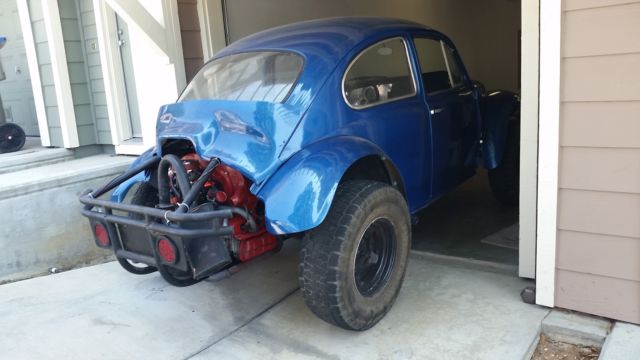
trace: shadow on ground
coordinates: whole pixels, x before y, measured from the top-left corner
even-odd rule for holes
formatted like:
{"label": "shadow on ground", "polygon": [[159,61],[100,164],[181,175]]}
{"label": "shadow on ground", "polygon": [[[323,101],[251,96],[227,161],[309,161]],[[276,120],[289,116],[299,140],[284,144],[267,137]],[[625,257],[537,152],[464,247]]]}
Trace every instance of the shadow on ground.
{"label": "shadow on ground", "polygon": [[493,196],[489,187],[486,171],[479,171],[478,174],[454,191],[440,198],[418,214],[419,223],[413,227],[413,250],[423,251],[452,256],[516,265],[518,261],[518,250],[486,244],[480,240],[518,223],[518,209],[505,207],[498,203]]}

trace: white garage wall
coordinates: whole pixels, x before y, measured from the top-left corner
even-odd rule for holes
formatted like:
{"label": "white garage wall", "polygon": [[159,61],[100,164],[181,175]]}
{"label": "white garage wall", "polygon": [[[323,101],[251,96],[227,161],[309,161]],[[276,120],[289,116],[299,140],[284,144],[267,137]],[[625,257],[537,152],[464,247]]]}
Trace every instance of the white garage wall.
{"label": "white garage wall", "polygon": [[488,89],[505,89],[515,91],[519,89],[519,76],[518,67],[519,59],[518,42],[520,23],[520,0],[458,0],[454,1],[434,0],[397,0],[392,2],[379,0],[271,0],[264,1],[246,0],[226,1],[226,13],[229,40],[232,42],[255,32],[276,26],[299,21],[334,16],[386,16],[406,19],[422,23],[445,33],[454,41],[472,78],[483,82]]}

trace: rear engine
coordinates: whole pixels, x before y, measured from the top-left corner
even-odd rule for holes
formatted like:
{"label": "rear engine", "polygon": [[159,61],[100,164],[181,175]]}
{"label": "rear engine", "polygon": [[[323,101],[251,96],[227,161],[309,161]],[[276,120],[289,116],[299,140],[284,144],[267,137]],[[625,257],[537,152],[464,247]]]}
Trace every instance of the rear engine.
{"label": "rear engine", "polygon": [[[214,169],[209,178],[205,183],[196,202],[197,206],[213,205],[215,209],[223,209],[229,207],[244,209],[255,220],[255,224],[248,224],[247,219],[237,214],[226,220],[224,226],[232,226],[233,234],[226,244],[229,251],[235,260],[242,262],[247,261],[269,251],[276,249],[279,245],[279,239],[265,230],[264,206],[258,198],[250,192],[251,182],[244,177],[240,172],[224,164],[218,164]],[[209,163],[193,152],[181,157],[189,180],[192,185],[199,179]],[[170,179],[170,201],[173,206],[179,206],[182,201],[175,172],[170,167],[167,175]]]}

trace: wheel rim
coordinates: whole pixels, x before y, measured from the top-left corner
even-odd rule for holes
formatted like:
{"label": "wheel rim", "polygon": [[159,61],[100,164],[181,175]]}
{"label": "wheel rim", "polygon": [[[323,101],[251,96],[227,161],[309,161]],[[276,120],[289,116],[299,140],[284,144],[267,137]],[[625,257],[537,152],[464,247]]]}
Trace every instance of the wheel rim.
{"label": "wheel rim", "polygon": [[393,224],[388,219],[377,219],[371,223],[365,231],[358,245],[355,259],[354,274],[356,286],[361,295],[368,297],[372,296],[384,287],[392,272],[395,258],[396,248],[396,238]]}
{"label": "wheel rim", "polygon": [[11,152],[19,150],[23,145],[25,140],[25,136],[23,131],[20,127],[12,123],[8,123],[0,126],[0,152]]}

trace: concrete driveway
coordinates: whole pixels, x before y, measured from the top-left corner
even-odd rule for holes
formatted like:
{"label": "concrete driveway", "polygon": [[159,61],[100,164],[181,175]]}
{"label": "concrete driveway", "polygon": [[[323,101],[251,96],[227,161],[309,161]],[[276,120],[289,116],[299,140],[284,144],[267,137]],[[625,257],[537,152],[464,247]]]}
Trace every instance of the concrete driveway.
{"label": "concrete driveway", "polygon": [[341,330],[318,320],[307,309],[297,288],[297,242],[290,242],[280,253],[247,264],[244,269],[224,279],[208,280],[187,288],[177,288],[167,285],[158,274],[133,276],[120,269],[118,263],[109,263],[0,286],[0,355],[8,359],[76,359],[81,358],[132,359],[289,359],[412,359],[523,359],[537,336],[541,321],[549,310],[520,302],[518,293],[529,283],[505,272],[413,253],[403,289],[391,312],[374,329],[361,333]]}

